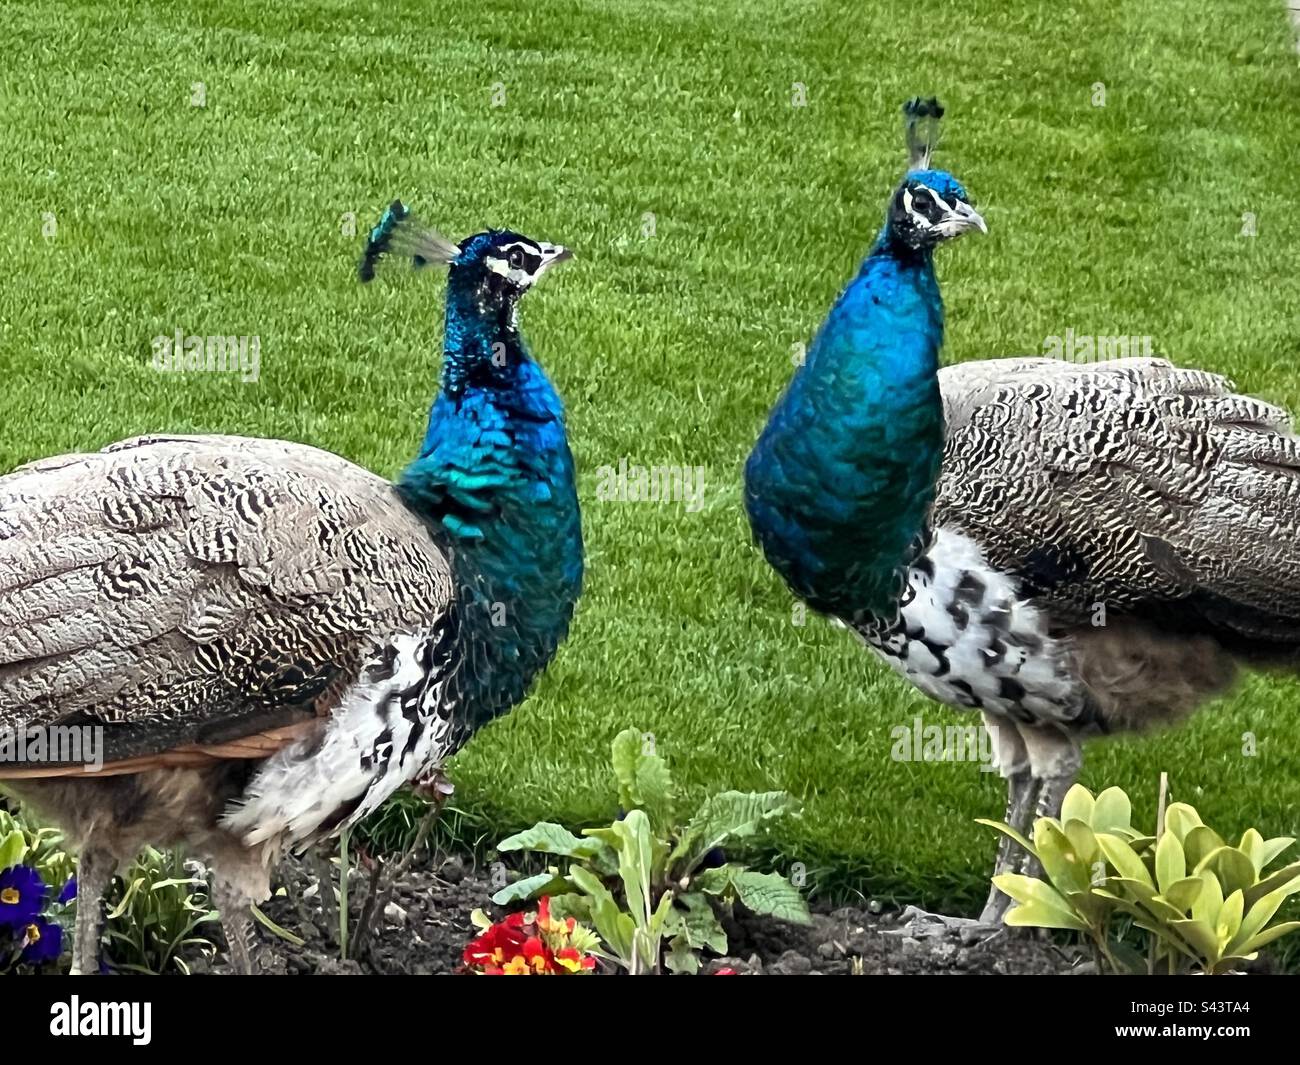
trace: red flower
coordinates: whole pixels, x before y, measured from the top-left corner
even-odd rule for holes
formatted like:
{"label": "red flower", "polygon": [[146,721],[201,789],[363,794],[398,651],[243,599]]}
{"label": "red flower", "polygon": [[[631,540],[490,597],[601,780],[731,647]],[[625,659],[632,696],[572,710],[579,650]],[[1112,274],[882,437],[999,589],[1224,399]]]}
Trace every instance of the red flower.
{"label": "red flower", "polygon": [[591,935],[571,918],[562,921],[551,918],[549,898],[542,898],[535,912],[517,912],[488,927],[465,948],[462,959],[468,968],[487,975],[555,975],[591,972],[597,961],[573,945],[575,928],[582,933],[579,943],[584,945],[593,941]]}
{"label": "red flower", "polygon": [[493,925],[468,944],[463,953],[463,961],[469,966],[500,968],[504,963],[517,956],[528,937],[522,926],[522,921],[514,922],[508,919]]}

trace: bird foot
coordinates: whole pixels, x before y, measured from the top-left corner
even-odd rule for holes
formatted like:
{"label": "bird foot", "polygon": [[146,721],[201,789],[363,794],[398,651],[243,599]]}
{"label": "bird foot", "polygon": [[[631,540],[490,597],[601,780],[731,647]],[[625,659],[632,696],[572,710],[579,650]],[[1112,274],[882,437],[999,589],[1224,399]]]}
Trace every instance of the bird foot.
{"label": "bird foot", "polygon": [[1002,933],[1003,927],[998,923],[991,923],[983,920],[932,913],[913,906],[908,906],[899,918],[899,927],[888,931],[883,934],[906,936],[917,939],[957,937],[965,944],[985,942]]}

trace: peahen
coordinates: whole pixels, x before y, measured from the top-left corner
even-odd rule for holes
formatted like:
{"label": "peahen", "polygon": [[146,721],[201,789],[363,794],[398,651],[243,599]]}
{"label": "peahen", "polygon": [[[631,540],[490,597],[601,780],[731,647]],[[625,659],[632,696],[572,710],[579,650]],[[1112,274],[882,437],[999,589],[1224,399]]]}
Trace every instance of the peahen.
{"label": "peahen", "polygon": [[[1023,830],[1035,815],[1056,814],[1081,765],[1080,743],[1087,737],[1174,723],[1231,685],[1239,663],[1295,666],[1300,648],[1300,446],[1285,411],[1235,393],[1223,378],[1148,357],[1085,366],[1043,358],[1009,358],[938,368],[944,315],[931,257],[939,243],[984,225],[951,175],[928,168],[941,110],[934,100],[905,107],[912,167],[891,199],[883,232],[833,309],[762,432],[745,468],[745,499],[752,530],[768,561],[808,605],[849,625],[881,657],[933,700],[982,713],[1008,793],[1006,821]],[[1006,840],[997,855],[997,872],[1034,864]],[[995,926],[1009,901],[994,889],[977,923]]]}
{"label": "peahen", "polygon": [[393,484],[333,454],[297,443],[223,436],[136,438],[103,450],[36,461],[0,479],[0,727],[30,729],[58,724],[102,726],[104,768],[92,774],[75,765],[0,766],[9,788],[67,830],[81,850],[73,972],[97,971],[102,894],[115,870],[147,843],[183,842],[213,862],[214,890],[237,970],[252,970],[250,904],[269,895],[269,866],[284,848],[300,848],[358,821],[406,782],[432,779],[440,763],[478,728],[517,703],[566,635],[584,574],[580,516],[561,400],[517,329],[517,301],[552,265],[569,257],[567,249],[506,231],[484,231],[456,245],[420,225],[396,202],[370,235],[359,275],[369,281],[381,256],[448,267],[443,372],[419,455]]}

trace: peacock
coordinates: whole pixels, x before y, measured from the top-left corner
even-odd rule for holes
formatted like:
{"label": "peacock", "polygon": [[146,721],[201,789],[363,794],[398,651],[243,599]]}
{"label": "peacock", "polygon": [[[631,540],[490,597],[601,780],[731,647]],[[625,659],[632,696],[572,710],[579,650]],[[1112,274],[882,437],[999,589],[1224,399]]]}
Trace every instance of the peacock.
{"label": "peacock", "polygon": [[518,301],[568,250],[506,230],[482,231],[457,245],[419,222],[398,200],[371,232],[358,273],[368,281],[382,259],[448,268],[442,377],[418,454],[394,484],[334,454],[295,442],[227,436],[143,436],[91,453],[44,459],[0,478],[0,726],[30,730],[59,725],[100,729],[103,768],[64,764],[0,765],[0,778],[25,802],[63,827],[81,853],[72,971],[98,972],[101,898],[113,874],[146,844],[184,843],[212,863],[214,892],[237,972],[253,971],[251,905],[270,895],[269,869],[285,848],[300,849],[359,821],[405,783],[431,781],[443,761],[483,725],[517,704],[566,636],[584,576],[580,513],[561,399],[520,335]]}
{"label": "peacock", "polygon": [[[1083,365],[1046,358],[1004,358],[939,368],[944,314],[932,258],[938,244],[986,226],[959,181],[930,165],[942,109],[934,99],[905,105],[910,168],[890,200],[884,228],[853,281],[844,290],[772,412],[745,466],[745,503],[753,534],[769,562],[806,604],[853,629],[873,651],[931,699],[982,714],[1007,791],[1006,821],[1023,832],[1035,816],[1056,815],[1081,766],[1081,742],[1090,737],[1175,724],[1206,700],[1230,690],[1241,664],[1295,668],[1300,650],[1300,447],[1286,411],[1236,392],[1221,376],[1146,357]],[[1031,859],[1004,840],[995,870],[1037,872]],[[997,927],[1010,901],[993,889],[977,924]]]}

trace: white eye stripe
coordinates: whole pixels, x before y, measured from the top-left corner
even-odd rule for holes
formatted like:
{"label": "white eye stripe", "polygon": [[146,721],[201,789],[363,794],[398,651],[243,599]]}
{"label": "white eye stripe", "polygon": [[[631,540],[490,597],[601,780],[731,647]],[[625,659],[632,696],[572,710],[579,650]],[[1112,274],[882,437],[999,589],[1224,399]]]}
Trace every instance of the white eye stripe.
{"label": "white eye stripe", "polygon": [[507,260],[493,256],[487,256],[484,261],[486,268],[506,278],[515,284],[520,285],[531,280],[535,275],[527,269],[520,267],[511,267]]}
{"label": "white eye stripe", "polygon": [[[904,208],[920,228],[932,228],[935,224],[913,206],[916,201],[911,189],[904,189]],[[916,191],[928,193],[947,216],[955,213],[955,206],[950,204],[931,187],[919,184]]]}

